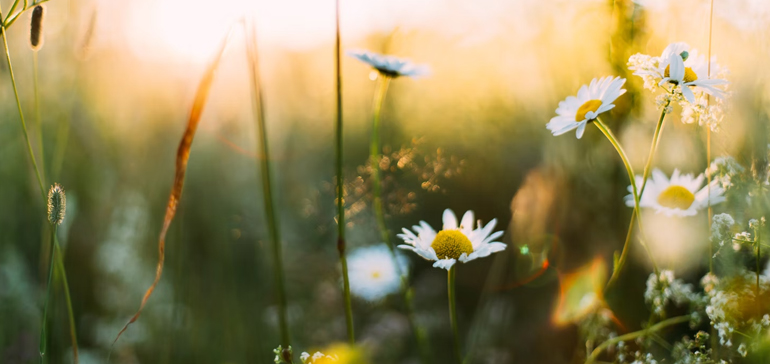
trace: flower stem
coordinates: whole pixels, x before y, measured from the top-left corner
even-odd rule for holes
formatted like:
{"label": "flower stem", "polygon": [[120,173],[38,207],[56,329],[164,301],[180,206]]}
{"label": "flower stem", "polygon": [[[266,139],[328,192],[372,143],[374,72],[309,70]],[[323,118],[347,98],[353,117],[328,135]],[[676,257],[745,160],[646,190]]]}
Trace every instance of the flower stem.
{"label": "flower stem", "polygon": [[[598,118],[593,122],[607,138],[616,150],[617,151],[625,166],[632,188],[632,192],[634,200],[634,210],[636,219],[639,225],[639,230],[643,233],[644,231],[640,211],[639,203],[640,199],[638,189],[636,184],[634,171],[622,147],[610,129]],[[653,265],[654,270],[657,274],[658,270],[657,265],[649,249],[644,241],[640,240],[641,244],[646,250]]]}
{"label": "flower stem", "polygon": [[[666,113],[666,108],[669,106],[670,102],[669,100],[664,107],[659,118],[653,137],[647,161],[644,169],[642,185],[638,193],[639,199],[642,196],[650,173],[654,157],[660,141],[660,137],[664,124]],[[611,286],[617,279],[624,265],[627,258],[635,220],[637,216],[637,209],[635,208],[632,212],[632,216],[630,221],[621,255],[615,267],[614,267],[612,275],[605,288],[605,290]]]}
{"label": "flower stem", "polygon": [[38,78],[38,73],[39,69],[38,64],[38,50],[33,51],[33,76],[34,98],[34,103],[36,123],[36,130],[39,143],[41,178],[44,181],[45,179],[46,170],[45,165],[45,158],[42,125],[42,120],[40,110],[39,85]]}
{"label": "flower stem", "polygon": [[337,213],[338,235],[337,245],[342,271],[344,297],[345,305],[348,340],[351,345],[355,343],[352,308],[346,253],[344,209],[344,187],[343,164],[343,128],[342,101],[341,66],[341,47],[340,24],[340,0],[335,0],[335,63],[337,118],[336,127],[336,172],[337,194]]}
{"label": "flower stem", "polygon": [[62,281],[66,302],[72,347],[73,351],[74,364],[78,364],[79,360],[76,326],[75,323],[73,307],[71,301],[70,291],[66,274],[63,262],[63,252],[62,252],[55,233],[54,234],[54,247],[58,259],[55,260],[56,269]]}
{"label": "flower stem", "polygon": [[455,286],[456,276],[456,264],[448,272],[448,295],[449,307],[450,321],[453,334],[455,356],[457,364],[462,364],[462,353],[460,345],[460,340],[458,326],[456,307],[456,290]]}
{"label": "flower stem", "polygon": [[[51,257],[49,265],[49,271],[46,296],[41,326],[39,346],[40,360],[41,364],[45,362],[45,357],[47,342],[47,317],[48,309],[51,293],[52,279],[54,268],[56,249],[54,249],[55,244],[52,243],[50,253]],[[51,241],[53,242],[55,238],[57,228],[55,224],[51,224]]]}
{"label": "flower stem", "polygon": [[290,335],[287,314],[287,301],[283,263],[282,245],[280,235],[278,218],[273,198],[271,171],[269,151],[263,99],[260,84],[255,32],[253,25],[246,36],[251,85],[254,98],[253,106],[257,132],[257,140],[261,147],[259,160],[261,173],[264,204],[264,211],[266,216],[269,234],[273,247],[273,253],[275,284],[277,291],[281,345],[285,347],[290,347]]}
{"label": "flower stem", "polygon": [[412,328],[424,363],[431,363],[431,358],[427,334],[417,325],[413,302],[413,292],[409,286],[406,275],[399,264],[394,243],[391,241],[385,220],[384,207],[382,201],[382,191],[379,162],[380,158],[380,137],[381,115],[385,97],[392,77],[380,73],[377,88],[373,101],[373,120],[370,144],[370,163],[372,180],[373,206],[381,238],[389,249],[393,263],[400,278],[401,290],[403,294],[407,317]]}
{"label": "flower stem", "polygon": [[[7,30],[10,25],[4,20],[3,25],[0,29],[0,37],[2,37],[5,54],[13,90],[23,132],[27,146],[27,150],[35,172],[43,203],[45,204],[47,200],[47,195],[31,144],[29,135],[21,105],[17,86],[12,66],[11,58],[6,36]],[[62,258],[62,254],[54,255],[53,250],[61,251],[57,240],[52,238],[51,257],[51,261],[61,266],[61,272],[65,272],[64,266]],[[77,363],[77,353],[75,333],[74,320],[71,315],[70,320],[70,330],[73,335],[73,342],[75,345],[73,348],[75,355],[75,363]],[[44,321],[41,330],[41,340],[45,339],[45,316],[47,315],[48,297],[46,299],[46,306],[44,312]],[[68,286],[65,279],[64,289],[68,307],[72,307]],[[45,342],[41,341],[41,361],[45,346]],[[55,227],[52,227],[52,237],[55,237]],[[50,293],[50,272],[49,277],[48,289]],[[53,264],[51,264],[51,272],[53,268]],[[47,1],[48,0],[44,0],[39,3]]]}
{"label": "flower stem", "polygon": [[[381,239],[391,248],[389,234],[385,222],[384,211],[381,194],[380,163],[380,125],[382,108],[391,77],[380,74],[377,91],[374,97],[373,106],[373,120],[370,144],[370,162],[372,181],[373,201],[373,205],[379,230],[380,230]],[[398,269],[398,264],[395,265]]]}
{"label": "flower stem", "polygon": [[604,342],[597,347],[586,360],[586,364],[594,363],[600,354],[610,346],[622,341],[630,341],[643,336],[654,333],[664,328],[689,321],[691,316],[687,315],[684,315],[665,320],[660,322],[645,329],[633,332],[623,335],[615,337]]}

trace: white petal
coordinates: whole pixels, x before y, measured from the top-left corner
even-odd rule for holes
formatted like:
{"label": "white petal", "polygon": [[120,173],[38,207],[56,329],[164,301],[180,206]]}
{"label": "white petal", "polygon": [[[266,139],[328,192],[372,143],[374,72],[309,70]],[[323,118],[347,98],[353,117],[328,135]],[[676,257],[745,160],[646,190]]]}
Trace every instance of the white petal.
{"label": "white petal", "polygon": [[442,217],[443,223],[443,230],[453,230],[458,228],[458,223],[457,218],[453,211],[450,209],[446,209],[443,214],[443,219]]}

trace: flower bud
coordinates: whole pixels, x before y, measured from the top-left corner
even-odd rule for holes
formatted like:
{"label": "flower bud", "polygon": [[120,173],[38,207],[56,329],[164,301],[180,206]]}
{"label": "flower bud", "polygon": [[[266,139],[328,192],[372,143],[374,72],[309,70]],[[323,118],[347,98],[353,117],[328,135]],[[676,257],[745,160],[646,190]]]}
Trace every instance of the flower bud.
{"label": "flower bud", "polygon": [[66,199],[64,191],[57,182],[49,191],[48,196],[48,203],[47,207],[48,213],[48,219],[51,224],[56,225],[60,225],[65,217],[66,203]]}
{"label": "flower bud", "polygon": [[38,5],[33,9],[31,17],[30,30],[30,45],[33,50],[37,51],[42,47],[43,39],[43,21],[45,10],[42,5]]}

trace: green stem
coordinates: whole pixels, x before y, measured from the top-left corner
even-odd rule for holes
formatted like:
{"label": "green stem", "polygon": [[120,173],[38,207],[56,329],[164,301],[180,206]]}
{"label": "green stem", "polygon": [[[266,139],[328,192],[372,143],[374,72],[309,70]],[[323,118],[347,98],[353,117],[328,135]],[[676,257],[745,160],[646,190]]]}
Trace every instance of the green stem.
{"label": "green stem", "polygon": [[370,144],[370,163],[372,180],[373,206],[382,241],[386,244],[390,252],[393,263],[399,276],[408,320],[414,332],[423,362],[427,363],[431,362],[431,358],[427,334],[417,324],[413,301],[413,292],[409,286],[406,275],[399,264],[395,246],[390,237],[385,220],[384,207],[382,201],[382,190],[379,164],[380,158],[380,140],[381,118],[382,109],[389,84],[393,77],[380,73],[377,90],[373,100],[373,120]]}
{"label": "green stem", "polygon": [[[43,316],[41,324],[40,339],[39,344],[40,362],[41,364],[45,362],[45,357],[47,342],[47,317],[48,309],[51,293],[53,270],[54,272],[54,266],[56,250],[54,249],[54,245],[52,242],[50,252],[51,258],[49,264],[49,273],[48,277],[47,290],[44,307]],[[56,225],[51,225],[51,241],[54,241],[56,234]]]}
{"label": "green stem", "polygon": [[690,318],[689,314],[684,316],[680,316],[665,320],[647,328],[616,337],[608,340],[599,345],[591,354],[587,359],[585,363],[588,364],[596,362],[599,355],[610,346],[622,341],[630,341],[646,335],[654,333],[664,328],[685,322],[689,322]]}
{"label": "green stem", "polygon": [[281,340],[281,346],[290,347],[290,336],[287,315],[287,299],[283,264],[282,245],[280,235],[278,217],[276,213],[273,197],[271,172],[269,150],[263,99],[260,84],[255,32],[253,28],[246,37],[248,57],[250,68],[250,79],[254,99],[253,103],[257,134],[257,139],[261,147],[259,160],[261,173],[265,215],[267,221],[268,231],[273,248],[274,274],[278,301],[279,321]]}
{"label": "green stem", "polygon": [[[638,194],[639,198],[642,196],[650,173],[654,157],[660,141],[660,137],[664,124],[666,113],[666,109],[669,105],[670,101],[668,101],[664,107],[659,118],[653,137],[648,157],[643,174],[643,182]],[[621,255],[616,265],[613,270],[613,273],[605,288],[605,290],[611,286],[617,279],[626,261],[628,253],[633,230],[634,223],[637,216],[637,207],[632,212],[632,216],[630,221]]]}
{"label": "green stem", "polygon": [[[639,225],[639,229],[643,235],[644,231],[640,211],[639,202],[640,198],[635,179],[635,174],[625,152],[617,139],[609,128],[597,117],[593,123],[598,127],[611,143],[618,153],[624,164],[632,187],[632,192],[634,200],[634,210],[637,221]],[[653,265],[654,270],[657,274],[658,270],[657,265],[649,249],[644,241],[640,240],[641,244],[646,250]]]}
{"label": "green stem", "polygon": [[34,99],[34,104],[36,123],[37,135],[39,142],[40,163],[41,175],[42,179],[45,180],[45,174],[46,170],[45,165],[45,158],[42,125],[42,120],[40,110],[39,88],[38,75],[38,50],[33,50],[33,77]]}
{"label": "green stem", "polygon": [[340,0],[335,0],[335,68],[336,90],[337,121],[336,124],[336,172],[337,194],[337,213],[338,235],[337,247],[342,268],[342,272],[348,340],[351,345],[355,344],[351,296],[346,255],[344,208],[344,187],[343,164],[343,130],[341,68],[341,46],[340,23]]}
{"label": "green stem", "polygon": [[21,10],[15,14],[14,13],[11,17],[11,13],[10,11],[7,18],[3,20],[3,28],[8,29],[19,17],[22,14],[28,10],[32,9],[36,6],[47,2],[50,0],[41,0],[28,6],[27,7],[25,3],[25,7]]}
{"label": "green stem", "polygon": [[26,142],[29,155],[31,159],[36,175],[41,195],[44,202],[47,199],[45,190],[36,159],[32,148],[28,131],[23,113],[18,91],[12,66],[10,54],[6,36],[7,28],[1,30],[3,43],[10,76],[20,119],[22,128]]}
{"label": "green stem", "polygon": [[[47,197],[43,183],[43,180],[34,155],[21,105],[17,86],[13,70],[6,34],[10,24],[6,24],[0,30],[11,80],[18,111],[22,128],[27,146],[28,153],[32,162],[35,172],[42,199],[45,205]],[[60,266],[60,271],[64,273],[65,271],[61,254],[57,255],[53,254],[54,249],[59,250],[58,241],[52,239],[51,266],[51,273],[53,268],[53,262]],[[41,330],[41,339],[44,340],[45,321],[47,313],[48,299],[46,297],[46,306],[44,312],[44,318],[43,327]],[[65,278],[65,287],[67,304],[71,312],[71,301]],[[74,320],[72,316],[70,318],[70,329],[71,333],[75,333]],[[41,360],[45,347],[45,342],[41,341]],[[75,356],[75,361],[77,364],[77,349],[74,345]],[[55,238],[55,226],[52,230],[52,238]],[[50,293],[50,272],[48,287]],[[22,9],[17,15],[23,12]],[[44,0],[39,3],[48,1]],[[42,147],[42,139],[41,141],[41,149]]]}
{"label": "green stem", "polygon": [[61,249],[57,238],[54,233],[54,240],[53,242],[55,251],[58,258],[55,263],[57,271],[61,277],[65,296],[68,316],[71,340],[73,351],[74,364],[78,364],[79,360],[76,326],[74,316],[74,312],[72,304],[69,286],[67,277],[63,262],[64,255]]}
{"label": "green stem", "polygon": [[380,75],[378,83],[379,86],[374,97],[373,106],[373,120],[370,144],[370,163],[372,180],[373,200],[373,205],[379,230],[382,239],[393,251],[388,231],[385,223],[384,210],[381,195],[381,188],[380,169],[379,165],[380,159],[380,126],[382,108],[391,77],[384,75]]}
{"label": "green stem", "polygon": [[456,361],[458,364],[462,364],[462,351],[460,345],[460,341],[456,308],[456,290],[455,286],[456,276],[456,264],[448,272],[448,294],[450,321],[453,334],[453,338]]}

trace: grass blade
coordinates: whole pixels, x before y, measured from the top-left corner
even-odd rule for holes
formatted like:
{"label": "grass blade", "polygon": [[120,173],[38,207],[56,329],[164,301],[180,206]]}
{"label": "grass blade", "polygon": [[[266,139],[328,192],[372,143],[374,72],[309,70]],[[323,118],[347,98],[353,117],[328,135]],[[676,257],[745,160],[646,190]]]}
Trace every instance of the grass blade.
{"label": "grass blade", "polygon": [[113,346],[130,325],[137,320],[159,281],[163,270],[165,253],[165,240],[169,227],[175,216],[178,203],[181,198],[186,170],[191,146],[217,69],[229,39],[230,32],[228,32],[213,60],[208,67],[199,84],[189,116],[187,126],[179,145],[176,156],[174,180],[168,202],[158,243],[159,255],[155,279],[144,295],[138,310],[120,331],[113,342]]}

